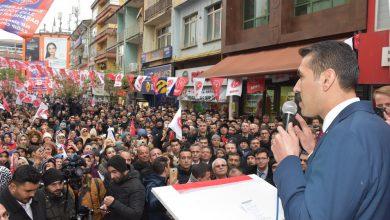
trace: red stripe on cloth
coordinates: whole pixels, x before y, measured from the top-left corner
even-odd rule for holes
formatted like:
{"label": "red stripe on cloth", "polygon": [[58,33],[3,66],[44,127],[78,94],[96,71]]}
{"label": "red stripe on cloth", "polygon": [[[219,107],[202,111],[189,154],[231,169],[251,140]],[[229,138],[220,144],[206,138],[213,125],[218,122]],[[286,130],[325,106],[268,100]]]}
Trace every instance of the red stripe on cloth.
{"label": "red stripe on cloth", "polygon": [[183,191],[201,188],[207,187],[220,185],[238,182],[250,180],[252,179],[251,177],[244,175],[245,176],[232,177],[230,178],[213,180],[200,182],[191,183],[183,184],[176,184],[172,186],[172,187],[178,191]]}

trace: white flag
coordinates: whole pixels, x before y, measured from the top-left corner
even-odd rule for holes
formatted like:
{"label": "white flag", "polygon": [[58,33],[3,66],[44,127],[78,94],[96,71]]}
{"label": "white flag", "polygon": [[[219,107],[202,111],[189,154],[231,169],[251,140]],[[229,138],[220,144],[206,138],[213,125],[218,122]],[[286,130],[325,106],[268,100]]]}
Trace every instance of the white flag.
{"label": "white flag", "polygon": [[205,78],[203,77],[199,77],[201,78],[193,78],[194,88],[194,94],[196,99],[198,99],[202,96],[201,95],[205,82]]}
{"label": "white flag", "polygon": [[5,110],[5,108],[2,104],[1,102],[0,104],[0,109]]}
{"label": "white flag", "polygon": [[177,139],[181,140],[182,138],[182,129],[181,112],[181,107],[180,107],[175,115],[173,119],[168,126],[170,128],[175,132],[176,136]]}
{"label": "white flag", "polygon": [[241,96],[242,92],[242,80],[240,79],[228,79],[227,91],[226,96]]}
{"label": "white flag", "polygon": [[174,86],[175,85],[178,78],[179,77],[167,77],[167,90],[166,95],[168,96]]}
{"label": "white flag", "polygon": [[122,73],[117,73],[119,74],[116,74],[115,80],[114,87],[121,87],[122,85],[122,80],[124,76]]}
{"label": "white flag", "polygon": [[105,84],[104,79],[104,73],[100,72],[96,72],[96,76],[97,75],[99,79],[101,84]]}
{"label": "white flag", "polygon": [[47,119],[48,117],[48,106],[42,102],[41,102],[39,107],[34,117],[34,119],[37,118]]}
{"label": "white flag", "polygon": [[148,76],[142,76],[140,75],[136,78],[135,82],[134,87],[137,91],[141,91],[143,82],[144,82],[147,77]]}
{"label": "white flag", "polygon": [[110,127],[107,129],[107,135],[108,133],[107,138],[108,139],[113,139],[111,140],[115,141],[114,128]]}

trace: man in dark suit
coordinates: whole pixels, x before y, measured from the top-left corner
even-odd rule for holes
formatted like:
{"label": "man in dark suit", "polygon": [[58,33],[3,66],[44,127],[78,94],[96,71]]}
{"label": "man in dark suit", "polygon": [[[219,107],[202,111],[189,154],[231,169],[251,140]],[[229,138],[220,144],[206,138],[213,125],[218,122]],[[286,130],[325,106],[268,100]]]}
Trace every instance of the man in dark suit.
{"label": "man in dark suit", "polygon": [[255,158],[257,167],[256,171],[256,175],[258,175],[258,176],[266,181],[271,184],[274,185],[273,177],[273,173],[271,168],[269,164],[270,160],[270,158],[269,151],[265,148],[259,148],[255,153]]}
{"label": "man in dark suit", "polygon": [[10,220],[28,220],[32,219],[37,220],[46,220],[44,202],[43,198],[39,198],[35,195],[38,188],[39,187],[40,175],[37,170],[33,167],[29,165],[25,165],[18,168],[15,172],[12,178],[10,185],[1,192],[0,197],[0,202],[5,208],[8,211]]}
{"label": "man in dark suit", "polygon": [[[324,119],[323,128],[324,134],[316,145],[310,129],[302,118],[297,114],[296,119],[300,122],[301,128],[290,123],[286,132],[282,127],[278,127],[278,133],[272,142],[272,148],[275,158],[279,164],[274,174],[274,180],[283,205],[286,219],[379,219],[390,219],[390,127],[374,113],[371,102],[360,101],[356,96],[355,89],[358,82],[358,65],[355,53],[347,44],[335,41],[324,41],[300,50],[300,54],[303,58],[298,70],[300,78],[294,88],[294,92],[301,94],[300,106],[304,116],[313,117],[318,115]],[[304,175],[301,167],[299,157],[300,148],[299,141],[309,154],[308,167]]]}

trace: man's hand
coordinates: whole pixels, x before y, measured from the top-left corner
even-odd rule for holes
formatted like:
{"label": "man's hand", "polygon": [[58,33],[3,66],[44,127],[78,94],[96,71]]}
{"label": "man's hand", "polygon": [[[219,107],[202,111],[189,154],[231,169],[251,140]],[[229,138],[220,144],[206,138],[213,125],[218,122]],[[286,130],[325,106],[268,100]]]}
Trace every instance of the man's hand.
{"label": "man's hand", "polygon": [[314,150],[316,144],[315,135],[314,135],[304,119],[298,114],[296,114],[295,118],[299,123],[302,129],[302,130],[298,127],[300,126],[294,126],[294,128],[296,135],[297,135],[302,146],[308,154],[311,154]]}
{"label": "man's hand", "polygon": [[275,159],[278,163],[288,156],[292,155],[299,156],[300,151],[299,140],[295,133],[292,123],[289,123],[288,128],[288,132],[287,132],[281,127],[280,126],[277,128],[278,132],[272,142],[272,146],[271,148],[274,154]]}
{"label": "man's hand", "polygon": [[110,196],[106,196],[104,199],[103,203],[108,207],[113,203],[115,199],[113,198],[115,197]]}

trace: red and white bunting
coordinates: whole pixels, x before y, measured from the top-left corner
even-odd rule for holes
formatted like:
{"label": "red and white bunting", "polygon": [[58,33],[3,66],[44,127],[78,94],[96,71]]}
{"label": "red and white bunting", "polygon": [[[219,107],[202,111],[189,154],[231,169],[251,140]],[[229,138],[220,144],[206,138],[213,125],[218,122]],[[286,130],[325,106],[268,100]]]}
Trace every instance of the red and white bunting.
{"label": "red and white bunting", "polygon": [[173,119],[168,126],[170,128],[175,132],[176,136],[177,139],[181,140],[182,138],[182,129],[181,112],[181,107],[180,107],[175,115]]}
{"label": "red and white bunting", "polygon": [[143,82],[144,82],[147,77],[148,76],[142,76],[140,75],[136,78],[134,86],[137,91],[141,91]]}
{"label": "red and white bunting", "polygon": [[228,79],[227,91],[226,96],[241,96],[242,92],[242,80],[240,79]]}
{"label": "red and white bunting", "polygon": [[114,87],[121,87],[122,85],[122,80],[124,76],[125,75],[121,73],[117,73],[119,74],[116,74],[115,79]]}
{"label": "red and white bunting", "polygon": [[204,77],[200,77],[198,78],[193,78],[194,86],[194,88],[195,98],[198,99],[202,96],[201,95],[205,82],[205,78]]}
{"label": "red and white bunting", "polygon": [[189,80],[188,77],[179,77],[176,82],[174,91],[173,95],[177,97],[181,95],[182,91],[183,91],[185,86],[187,85]]}
{"label": "red and white bunting", "polygon": [[167,90],[166,95],[168,96],[172,89],[175,85],[178,79],[178,77],[167,77]]}
{"label": "red and white bunting", "polygon": [[219,101],[220,99],[220,93],[221,89],[224,79],[225,78],[211,78],[210,81],[212,86],[212,90],[213,89],[216,100]]}

